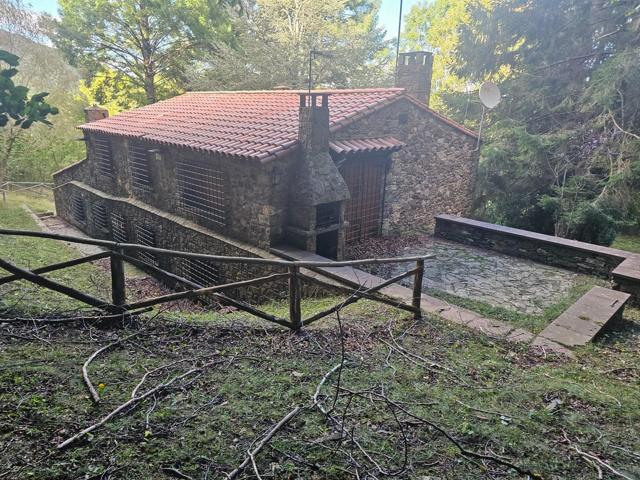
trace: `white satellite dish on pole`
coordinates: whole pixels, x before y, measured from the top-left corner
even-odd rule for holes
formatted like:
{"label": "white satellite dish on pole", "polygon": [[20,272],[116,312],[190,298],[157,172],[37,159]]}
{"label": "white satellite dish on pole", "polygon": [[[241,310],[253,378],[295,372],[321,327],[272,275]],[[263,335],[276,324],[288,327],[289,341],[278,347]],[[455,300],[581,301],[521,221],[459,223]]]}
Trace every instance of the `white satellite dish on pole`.
{"label": "white satellite dish on pole", "polygon": [[478,135],[476,151],[480,150],[480,145],[485,112],[485,108],[492,109],[496,107],[501,101],[501,94],[497,85],[490,81],[486,81],[480,86],[479,95],[481,102],[483,106]]}
{"label": "white satellite dish on pole", "polygon": [[501,94],[499,89],[497,85],[489,81],[485,81],[480,87],[479,92],[479,96],[482,103],[486,108],[493,109],[500,103],[501,99]]}

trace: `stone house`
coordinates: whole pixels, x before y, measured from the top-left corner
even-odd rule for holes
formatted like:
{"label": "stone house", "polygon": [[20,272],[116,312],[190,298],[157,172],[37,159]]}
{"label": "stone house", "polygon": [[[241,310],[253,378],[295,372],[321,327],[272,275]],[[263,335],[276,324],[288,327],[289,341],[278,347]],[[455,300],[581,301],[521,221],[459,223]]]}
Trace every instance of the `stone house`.
{"label": "stone house", "polygon": [[[312,91],[192,92],[108,118],[106,111],[95,106],[86,110],[87,122],[80,126],[87,146],[87,158],[54,174],[57,213],[93,236],[177,249],[229,255],[266,256],[270,247],[284,243],[331,258],[342,258],[345,245],[378,235],[405,234],[432,231],[437,213],[466,214],[470,208],[477,164],[477,135],[429,108],[432,59],[431,53],[415,52],[400,54],[396,88]],[[198,261],[167,265],[163,259],[144,259],[207,283],[241,276]]]}

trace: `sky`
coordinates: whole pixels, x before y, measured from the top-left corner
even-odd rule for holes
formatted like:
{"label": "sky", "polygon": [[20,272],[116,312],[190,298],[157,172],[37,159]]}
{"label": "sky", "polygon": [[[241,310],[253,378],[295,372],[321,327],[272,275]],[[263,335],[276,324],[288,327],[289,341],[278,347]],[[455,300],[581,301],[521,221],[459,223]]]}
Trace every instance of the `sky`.
{"label": "sky", "polygon": [[[395,38],[397,31],[400,0],[382,0],[380,15],[380,21],[382,25],[387,31],[387,38]],[[53,15],[57,15],[57,0],[31,0],[30,3],[35,10],[49,13]],[[403,15],[408,13],[412,5],[417,4],[419,0],[403,0]]]}

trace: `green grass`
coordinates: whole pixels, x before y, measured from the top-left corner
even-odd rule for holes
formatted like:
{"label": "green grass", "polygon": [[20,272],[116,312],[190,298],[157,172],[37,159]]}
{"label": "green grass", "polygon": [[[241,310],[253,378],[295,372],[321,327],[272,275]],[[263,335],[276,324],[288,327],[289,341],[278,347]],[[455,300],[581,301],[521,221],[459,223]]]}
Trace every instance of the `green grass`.
{"label": "green grass", "polygon": [[506,322],[537,334],[595,285],[607,285],[605,281],[592,277],[580,276],[567,294],[560,298],[552,305],[544,309],[542,313],[537,315],[521,313],[481,301],[457,296],[439,290],[429,289],[428,294],[446,301],[451,304],[471,310],[478,313],[484,317]]}
{"label": "green grass", "polygon": [[611,247],[636,253],[640,253],[640,236],[636,235],[621,235],[623,234],[617,236]]}
{"label": "green grass", "polygon": [[[59,241],[24,237],[4,236],[0,237],[0,250],[4,258],[21,267],[35,268],[80,257],[77,250]],[[68,297],[36,286],[26,282],[16,282],[0,286],[0,307],[10,307],[17,304],[27,312],[40,312],[70,310],[84,307],[84,305]],[[93,296],[107,300],[110,295],[110,277],[106,270],[91,264],[85,264],[71,268],[50,273],[48,278],[76,288]],[[50,199],[43,197],[34,197],[22,194],[9,194],[6,203],[0,202],[0,224],[4,228],[22,230],[39,230],[36,223],[21,205],[26,204],[36,212],[52,211],[53,205]]]}
{"label": "green grass", "polygon": [[[550,479],[597,479],[598,471],[576,449],[592,454],[631,478],[640,476],[640,440],[637,429],[640,422],[640,310],[626,308],[624,326],[588,347],[575,350],[576,361],[568,361],[518,345],[493,340],[432,317],[418,322],[398,310],[363,300],[342,311],[344,334],[341,338],[335,317],[324,319],[297,335],[244,314],[166,312],[159,316],[151,315],[121,330],[105,330],[84,323],[63,326],[0,323],[0,478],[73,479],[77,478],[162,479],[177,478],[166,468],[174,468],[195,479],[222,478],[242,462],[248,447],[297,404],[309,406],[319,381],[341,359],[342,339],[348,364],[339,380],[342,387],[363,396],[335,395],[337,375],[330,377],[323,390],[329,406],[336,397],[335,413],[383,470],[394,471],[404,464],[404,445],[408,445],[408,468],[395,478],[519,478],[514,471],[494,463],[464,457],[445,437],[367,392],[382,393],[402,408],[443,428],[468,450],[498,456]],[[308,407],[275,437],[255,458],[263,478],[346,479],[354,476],[388,478],[348,439],[340,443],[330,438],[336,433],[325,417]],[[145,373],[165,364],[173,366],[149,377],[142,391],[187,370],[192,363],[201,364],[208,357],[221,362],[172,391],[161,394],[111,421],[70,450],[58,451],[54,445],[100,419],[127,399]],[[18,263],[68,257],[76,253],[44,240],[18,245],[2,237],[0,248]],[[81,366],[96,349],[136,332],[140,335],[100,354],[88,368],[94,385],[103,384],[101,403],[94,406],[82,381]],[[34,228],[17,204],[0,210],[0,223],[16,228]],[[305,316],[327,308],[340,298],[310,299],[302,303]],[[83,285],[96,272],[79,270],[69,280]],[[35,311],[47,305],[40,290],[28,299]],[[263,307],[277,315],[286,315],[286,304],[275,302]],[[240,478],[254,478],[249,467]],[[604,466],[604,478],[614,478]],[[528,322],[512,316],[512,322]],[[8,292],[0,290],[3,302]]]}

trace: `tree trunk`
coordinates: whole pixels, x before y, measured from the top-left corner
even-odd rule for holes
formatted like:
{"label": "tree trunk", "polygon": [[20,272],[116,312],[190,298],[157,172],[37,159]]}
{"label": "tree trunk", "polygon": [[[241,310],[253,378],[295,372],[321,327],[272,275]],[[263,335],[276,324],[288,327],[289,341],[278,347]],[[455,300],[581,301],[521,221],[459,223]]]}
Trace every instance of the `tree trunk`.
{"label": "tree trunk", "polygon": [[21,132],[20,128],[17,130],[10,126],[6,126],[2,133],[4,137],[4,147],[0,155],[0,185],[7,181],[8,169],[8,164],[16,142]]}
{"label": "tree trunk", "polygon": [[145,73],[144,86],[146,96],[147,104],[154,104],[157,100],[156,96],[155,81],[155,73],[146,71]]}

